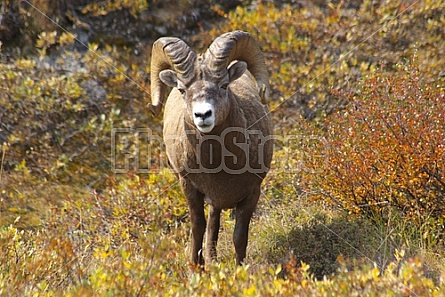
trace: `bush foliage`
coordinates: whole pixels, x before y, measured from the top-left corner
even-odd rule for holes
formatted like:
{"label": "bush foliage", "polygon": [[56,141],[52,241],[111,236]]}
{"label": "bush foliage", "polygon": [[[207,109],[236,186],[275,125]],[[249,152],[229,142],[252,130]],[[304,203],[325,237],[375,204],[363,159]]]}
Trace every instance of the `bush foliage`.
{"label": "bush foliage", "polygon": [[354,92],[358,81],[384,65],[385,71],[394,72],[393,65],[407,62],[416,52],[419,62],[418,66],[423,78],[429,82],[443,81],[443,68],[445,64],[442,33],[445,20],[441,12],[445,4],[441,1],[428,1],[417,2],[393,1],[389,2],[357,1],[348,1],[330,2],[325,5],[308,4],[297,7],[285,4],[279,7],[271,3],[259,4],[254,11],[239,7],[227,15],[228,21],[222,28],[212,30],[212,35],[216,36],[221,31],[240,29],[251,32],[259,41],[268,58],[271,80],[279,97],[278,104],[301,109],[305,118],[312,118],[321,113],[329,113],[344,102],[331,94],[331,90],[349,91]]}
{"label": "bush foliage", "polygon": [[[44,227],[33,230],[20,230],[13,225],[0,227],[0,295],[5,296],[157,296],[161,295],[176,296],[192,295],[197,296],[274,296],[278,295],[319,296],[376,296],[390,296],[395,292],[399,295],[441,296],[445,294],[443,284],[439,287],[425,274],[422,261],[418,258],[405,259],[402,251],[398,251],[394,260],[384,269],[372,264],[359,261],[353,265],[340,256],[336,275],[329,279],[316,280],[307,264],[300,264],[292,255],[283,264],[233,267],[233,263],[209,264],[205,273],[188,266],[184,251],[189,237],[184,200],[172,199],[168,197],[180,197],[178,184],[172,183],[174,176],[167,171],[157,175],[151,175],[147,180],[131,175],[127,180],[118,184],[111,182],[102,193],[92,192],[77,200],[67,199],[63,206],[49,205]],[[279,209],[272,215],[279,216],[283,210]],[[254,223],[254,232],[262,227]],[[311,239],[314,244],[319,239]]]}
{"label": "bush foliage", "polygon": [[397,75],[387,76],[381,72],[377,72],[361,84],[357,93],[352,96],[349,107],[332,115],[325,122],[327,132],[311,150],[314,157],[307,163],[312,169],[324,173],[303,178],[307,184],[316,185],[321,194],[330,198],[352,212],[376,213],[389,207],[395,208],[404,214],[405,218],[421,224],[430,223],[427,219],[432,219],[443,228],[445,216],[445,169],[444,165],[445,155],[445,89],[439,85],[427,84],[423,81],[417,68],[411,65],[399,70]]}
{"label": "bush foliage", "polygon": [[[64,31],[29,9],[25,2],[6,1],[0,5],[4,26],[0,26],[2,37],[21,36],[17,49],[6,38],[0,50],[0,296],[280,296],[445,296],[445,257],[442,250],[444,229],[445,92],[444,85],[445,53],[443,1],[281,1],[233,1],[243,5],[228,11],[229,2],[183,1],[172,11],[165,1],[111,1],[107,4],[87,0],[74,7],[70,1],[35,1],[42,12],[60,19],[69,31]],[[163,147],[134,132],[150,130],[155,135],[161,135],[161,123],[146,112],[145,106],[149,96],[149,62],[151,39],[175,29],[196,51],[202,51],[214,37],[226,31],[240,29],[248,31],[257,38],[266,56],[273,90],[271,106],[277,137],[272,171],[265,181],[260,204],[252,222],[247,262],[245,266],[234,267],[232,233],[234,222],[227,211],[223,213],[217,263],[208,263],[205,272],[190,266],[187,260],[190,238],[187,205],[173,174],[163,166]],[[112,171],[129,160],[126,175]],[[137,174],[140,162],[149,162],[144,174]],[[116,128],[128,131],[114,140]],[[123,160],[114,158],[111,149],[117,150]],[[153,160],[140,154],[149,150]]]}

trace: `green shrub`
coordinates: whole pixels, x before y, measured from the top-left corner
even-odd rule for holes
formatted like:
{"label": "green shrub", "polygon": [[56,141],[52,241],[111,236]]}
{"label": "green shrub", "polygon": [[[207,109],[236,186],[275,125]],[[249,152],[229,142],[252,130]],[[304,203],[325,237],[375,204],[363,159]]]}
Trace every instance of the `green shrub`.
{"label": "green shrub", "polygon": [[48,205],[48,214],[44,222],[44,228],[24,231],[11,226],[0,228],[0,244],[2,248],[0,254],[0,295],[16,296],[53,294],[81,289],[91,293],[95,292],[101,295],[135,295],[140,291],[144,293],[158,286],[162,288],[162,282],[169,276],[184,273],[187,269],[184,250],[188,236],[183,224],[187,208],[185,200],[180,198],[179,189],[171,172],[163,172],[143,180],[135,176],[121,183],[111,180],[109,186],[100,194],[93,192],[75,200],[68,199],[62,207],[52,204]]}
{"label": "green shrub", "polygon": [[96,3],[94,2],[87,5],[82,9],[82,13],[87,14],[91,14],[95,16],[101,16],[106,15],[112,12],[117,11],[124,9],[128,9],[131,13],[134,16],[148,8],[147,0],[128,1],[122,0],[115,0],[113,1],[109,1],[105,3]]}
{"label": "green shrub", "polygon": [[250,32],[259,42],[267,58],[275,102],[272,102],[272,110],[281,115],[288,116],[298,108],[306,118],[313,118],[321,114],[329,113],[345,103],[343,99],[332,95],[330,90],[340,90],[344,92],[354,92],[360,79],[370,74],[382,64],[387,72],[395,72],[393,65],[404,62],[415,54],[419,57],[419,69],[424,79],[430,83],[438,79],[443,82],[442,72],[445,66],[445,42],[442,36],[445,19],[441,13],[445,8],[445,1],[425,0],[408,5],[402,1],[381,2],[363,1],[341,1],[337,4],[319,5],[309,4],[300,6],[285,4],[279,7],[271,3],[256,5],[255,9],[248,7],[240,7],[226,15],[227,21],[223,26],[211,30],[211,34],[214,38],[223,32],[233,30],[244,30]]}

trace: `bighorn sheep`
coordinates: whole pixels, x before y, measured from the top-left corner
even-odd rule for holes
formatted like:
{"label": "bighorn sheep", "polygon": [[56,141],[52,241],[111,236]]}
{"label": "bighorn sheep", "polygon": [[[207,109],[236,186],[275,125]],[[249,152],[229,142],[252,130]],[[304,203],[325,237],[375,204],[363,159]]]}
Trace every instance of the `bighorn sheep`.
{"label": "bighorn sheep", "polygon": [[[151,82],[152,102],[148,106],[155,115],[160,113],[165,102],[163,135],[169,164],[177,174],[180,184],[188,202],[192,231],[191,260],[196,265],[204,266],[204,257],[202,253],[203,240],[206,228],[206,221],[204,211],[204,201],[209,204],[208,222],[205,254],[206,260],[216,258],[216,248],[220,224],[221,209],[235,208],[234,212],[236,221],[233,236],[237,264],[241,264],[246,255],[249,224],[260,195],[260,186],[269,169],[273,152],[272,135],[272,123],[266,103],[269,95],[268,75],[262,52],[253,37],[246,32],[234,31],[222,35],[215,40],[204,54],[197,56],[183,40],[171,37],[160,38],[153,45],[151,65]],[[167,86],[173,87],[166,101]]]}

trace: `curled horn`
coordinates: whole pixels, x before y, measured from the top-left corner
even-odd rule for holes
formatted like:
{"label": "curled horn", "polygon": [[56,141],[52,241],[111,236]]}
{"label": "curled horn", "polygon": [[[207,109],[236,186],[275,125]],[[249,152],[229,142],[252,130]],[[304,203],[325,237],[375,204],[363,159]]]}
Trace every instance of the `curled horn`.
{"label": "curled horn", "polygon": [[205,54],[205,59],[211,72],[217,77],[221,77],[225,75],[229,64],[234,60],[239,60],[247,63],[248,69],[255,78],[262,104],[267,104],[269,97],[269,79],[267,70],[262,52],[254,38],[249,33],[242,31],[233,31],[222,35],[215,39],[208,49]]}
{"label": "curled horn", "polygon": [[153,45],[151,63],[151,101],[148,105],[149,108],[155,116],[159,115],[167,96],[167,86],[159,79],[159,73],[163,70],[172,69],[177,73],[178,77],[182,82],[186,83],[192,79],[194,74],[194,65],[196,58],[195,54],[185,42],[178,38],[170,37],[161,37]]}

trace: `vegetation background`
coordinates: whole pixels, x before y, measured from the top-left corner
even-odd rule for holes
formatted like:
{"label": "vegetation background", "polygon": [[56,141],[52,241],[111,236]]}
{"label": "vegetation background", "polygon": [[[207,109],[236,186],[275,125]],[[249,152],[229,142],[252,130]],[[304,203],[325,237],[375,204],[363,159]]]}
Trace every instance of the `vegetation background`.
{"label": "vegetation background", "polygon": [[[0,7],[0,296],[317,296],[445,296],[444,218],[445,209],[445,2],[440,0],[248,1],[186,1],[3,0]],[[217,35],[236,29],[248,31],[257,39],[267,58],[273,92],[271,106],[277,138],[272,171],[265,181],[261,200],[252,223],[246,265],[236,268],[231,240],[234,221],[224,212],[218,263],[210,263],[203,273],[188,265],[189,226],[186,203],[173,174],[166,168],[164,150],[159,140],[162,120],[151,117],[145,107],[150,97],[150,45],[160,36],[178,36],[201,53]]]}

